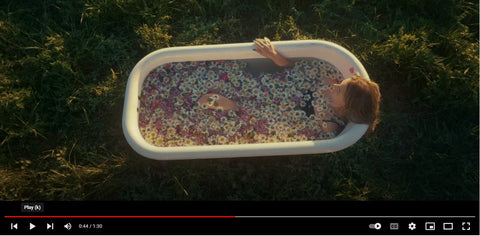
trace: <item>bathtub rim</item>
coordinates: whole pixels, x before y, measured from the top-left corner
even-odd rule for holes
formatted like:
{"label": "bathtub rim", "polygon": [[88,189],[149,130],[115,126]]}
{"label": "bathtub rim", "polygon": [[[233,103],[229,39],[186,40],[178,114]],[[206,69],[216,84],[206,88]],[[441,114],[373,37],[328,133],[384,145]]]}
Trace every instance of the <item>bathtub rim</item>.
{"label": "bathtub rim", "polygon": [[[294,155],[323,153],[339,151],[352,145],[358,141],[368,129],[368,125],[349,122],[342,132],[333,139],[296,142],[262,143],[248,144],[218,145],[187,146],[177,147],[160,147],[147,143],[140,133],[138,119],[139,96],[143,82],[147,74],[155,68],[165,63],[187,61],[234,60],[265,58],[253,51],[254,43],[236,43],[234,44],[226,44],[176,47],[160,49],[150,53],[140,60],[131,71],[126,88],[122,122],[123,133],[130,146],[139,154],[151,159],[160,160],[201,159],[212,158],[225,158],[255,156],[271,156]],[[272,44],[276,47],[277,51],[286,57],[292,58],[297,57],[307,57],[325,60],[333,64],[347,78],[358,72],[362,76],[369,79],[367,72],[361,63],[351,52],[337,44],[321,40],[294,40],[290,41],[273,41]],[[313,53],[323,54],[323,57],[311,55]],[[343,59],[333,61],[332,58]]]}

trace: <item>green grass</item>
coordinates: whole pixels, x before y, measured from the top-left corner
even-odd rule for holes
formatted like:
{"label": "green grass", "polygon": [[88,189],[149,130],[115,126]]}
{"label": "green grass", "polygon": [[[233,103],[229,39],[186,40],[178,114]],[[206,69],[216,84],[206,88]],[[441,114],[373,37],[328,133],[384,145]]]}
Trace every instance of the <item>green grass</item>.
{"label": "green grass", "polygon": [[[256,1],[238,0],[216,1],[129,1],[125,0],[45,1],[2,1],[0,8],[0,200],[311,200],[475,200],[479,198],[478,125],[479,26],[477,1],[414,1],[357,1],[353,0],[317,1]],[[372,79],[380,84],[382,93],[381,122],[374,133],[346,149],[335,153],[314,155],[182,161],[154,161],[137,155],[125,141],[121,126],[124,92],[130,70],[146,54],[160,48],[190,45],[250,42],[255,38],[264,36],[274,40],[321,39],[332,41],[349,49],[362,61]]]}

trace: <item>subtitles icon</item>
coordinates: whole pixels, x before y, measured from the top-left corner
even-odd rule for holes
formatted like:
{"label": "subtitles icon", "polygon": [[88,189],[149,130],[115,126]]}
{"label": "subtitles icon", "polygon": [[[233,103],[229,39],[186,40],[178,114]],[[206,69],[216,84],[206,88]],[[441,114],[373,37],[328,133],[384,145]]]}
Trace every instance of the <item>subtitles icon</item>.
{"label": "subtitles icon", "polygon": [[399,224],[397,223],[390,223],[390,230],[399,230]]}

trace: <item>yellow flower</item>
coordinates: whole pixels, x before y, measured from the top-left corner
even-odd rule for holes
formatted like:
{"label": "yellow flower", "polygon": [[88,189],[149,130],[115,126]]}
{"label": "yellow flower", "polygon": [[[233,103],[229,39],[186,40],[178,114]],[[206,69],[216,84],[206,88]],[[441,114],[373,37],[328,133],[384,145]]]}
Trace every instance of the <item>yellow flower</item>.
{"label": "yellow flower", "polygon": [[189,146],[193,145],[193,141],[187,138],[187,139],[184,140],[184,144],[187,146]]}
{"label": "yellow flower", "polygon": [[295,104],[294,102],[290,101],[289,103],[289,107],[293,109],[296,105]]}
{"label": "yellow flower", "polygon": [[217,139],[218,143],[223,144],[225,144],[228,140],[226,137],[222,136],[218,136]]}
{"label": "yellow flower", "polygon": [[271,137],[269,138],[268,139],[268,143],[273,143],[277,142],[276,138],[272,137]]}
{"label": "yellow flower", "polygon": [[162,146],[163,142],[163,139],[161,138],[157,138],[155,144],[158,146]]}
{"label": "yellow flower", "polygon": [[277,125],[277,129],[282,130],[284,129],[284,125],[282,123],[278,123]]}

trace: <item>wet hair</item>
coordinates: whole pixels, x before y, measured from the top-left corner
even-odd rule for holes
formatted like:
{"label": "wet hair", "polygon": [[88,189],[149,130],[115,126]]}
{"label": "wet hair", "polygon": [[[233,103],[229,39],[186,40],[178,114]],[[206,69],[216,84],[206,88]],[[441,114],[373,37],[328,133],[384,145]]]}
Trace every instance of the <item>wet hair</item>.
{"label": "wet hair", "polygon": [[344,100],[345,98],[345,106],[342,110],[342,116],[348,120],[355,123],[364,124],[369,124],[369,132],[373,132],[376,126],[379,122],[379,109],[381,96],[378,84],[370,80],[365,78],[355,74],[347,85]]}

